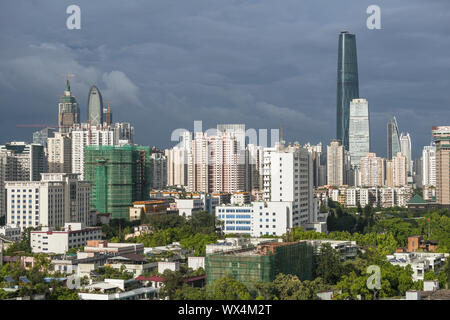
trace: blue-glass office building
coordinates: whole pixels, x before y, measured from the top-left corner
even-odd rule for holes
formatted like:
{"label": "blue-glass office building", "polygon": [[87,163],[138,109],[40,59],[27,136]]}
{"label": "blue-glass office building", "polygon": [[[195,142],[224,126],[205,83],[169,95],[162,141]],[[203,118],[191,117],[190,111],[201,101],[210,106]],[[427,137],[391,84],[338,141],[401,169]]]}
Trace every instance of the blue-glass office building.
{"label": "blue-glass office building", "polygon": [[342,144],[346,150],[349,150],[349,130],[350,102],[354,99],[359,98],[359,92],[358,71],[357,60],[356,39],[355,35],[343,30],[339,35],[338,56],[337,81],[337,139],[341,140]]}

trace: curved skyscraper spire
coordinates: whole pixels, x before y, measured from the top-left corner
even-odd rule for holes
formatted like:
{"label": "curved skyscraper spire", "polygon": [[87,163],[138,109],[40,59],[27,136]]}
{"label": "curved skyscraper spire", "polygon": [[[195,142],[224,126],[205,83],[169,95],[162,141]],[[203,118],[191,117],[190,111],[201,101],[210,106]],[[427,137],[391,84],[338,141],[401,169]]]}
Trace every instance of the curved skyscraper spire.
{"label": "curved skyscraper spire", "polygon": [[399,131],[397,121],[395,117],[392,117],[394,118],[390,120],[387,125],[387,159],[391,161],[393,157],[397,155],[398,152],[401,152],[401,149]]}
{"label": "curved skyscraper spire", "polygon": [[88,120],[92,126],[102,125],[103,123],[103,103],[101,94],[99,90],[96,86],[92,85],[90,89],[88,99],[87,112],[88,110]]}
{"label": "curved skyscraper spire", "polygon": [[337,131],[336,138],[341,140],[342,144],[346,150],[349,150],[349,130],[350,102],[354,99],[359,98],[359,91],[358,70],[357,61],[356,38],[354,34],[351,34],[346,31],[342,31],[339,36],[338,55],[337,82]]}

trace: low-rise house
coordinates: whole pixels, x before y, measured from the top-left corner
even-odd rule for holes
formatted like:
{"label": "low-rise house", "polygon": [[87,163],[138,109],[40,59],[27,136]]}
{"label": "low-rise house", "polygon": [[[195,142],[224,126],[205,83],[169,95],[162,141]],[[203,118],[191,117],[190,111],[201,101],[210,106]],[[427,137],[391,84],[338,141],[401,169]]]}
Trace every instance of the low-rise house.
{"label": "low-rise house", "polygon": [[137,254],[124,254],[122,255],[118,255],[107,259],[107,265],[111,267],[120,270],[124,266],[126,271],[132,273],[134,277],[142,275],[142,274],[153,270],[157,268],[158,263],[149,263],[145,257],[141,255]]}
{"label": "low-rise house", "polygon": [[7,263],[11,264],[19,262],[21,266],[25,268],[25,270],[30,270],[35,264],[35,258],[30,256],[3,256],[3,264]]}
{"label": "low-rise house", "polygon": [[132,254],[130,253],[139,254],[144,254],[144,245],[139,243],[109,243],[105,240],[97,240],[95,241],[88,241],[86,246],[84,248],[84,252],[93,252],[104,253],[114,255]]}
{"label": "low-rise house", "polygon": [[320,239],[317,239],[313,240],[305,240],[310,243],[316,248],[319,250],[324,244],[330,244],[331,247],[336,250],[340,253],[343,260],[355,258],[357,254],[358,248],[356,241],[344,241],[334,240]]}
{"label": "low-rise house", "polygon": [[125,240],[129,239],[130,238],[137,237],[142,235],[149,234],[151,231],[148,225],[144,224],[142,225],[141,225],[134,227],[134,232],[130,234],[125,235]]}
{"label": "low-rise house", "polygon": [[438,243],[437,241],[429,240],[425,240],[424,241],[423,236],[412,236],[408,237],[408,251],[410,252],[414,252],[420,250],[429,252],[431,251],[432,252],[436,251]]}
{"label": "low-rise house", "polygon": [[89,276],[91,271],[99,267],[103,266],[106,262],[107,258],[106,254],[90,252],[77,252],[77,255],[65,255],[57,257],[51,260],[51,265],[53,268],[53,272],[59,272],[67,274],[71,274],[76,273],[80,277]]}
{"label": "low-rise house", "polygon": [[[164,278],[160,276],[155,275],[146,277],[142,275],[138,277],[135,279],[141,281],[142,285],[147,286],[149,286],[155,288],[159,290],[164,284]],[[206,282],[206,275],[200,275],[202,276],[197,276],[186,278],[183,279],[182,282],[187,284],[193,287],[200,287],[200,288],[204,286]]]}
{"label": "low-rise house", "polygon": [[426,272],[431,271],[438,272],[444,265],[449,255],[449,254],[440,253],[418,252],[403,252],[397,253],[397,252],[391,255],[387,255],[387,258],[390,263],[394,265],[398,265],[404,267],[410,265],[413,271],[413,276],[412,274],[413,281],[424,280],[424,276]]}
{"label": "low-rise house", "polygon": [[180,263],[178,262],[158,262],[157,265],[159,274],[163,274],[165,270],[175,271],[179,271],[180,269]]}
{"label": "low-rise house", "polygon": [[82,289],[82,292],[78,293],[81,300],[150,300],[157,299],[158,295],[158,290],[153,287],[142,287],[139,281],[132,279],[128,280],[114,279],[106,279],[102,282],[97,282],[89,285]]}
{"label": "low-rise house", "polygon": [[10,225],[0,226],[0,236],[2,236],[13,241],[20,241],[21,239],[21,228],[17,226],[14,224],[8,224]]}
{"label": "low-rise house", "polygon": [[194,270],[196,270],[200,268],[205,269],[205,257],[188,257],[188,268],[190,268]]}

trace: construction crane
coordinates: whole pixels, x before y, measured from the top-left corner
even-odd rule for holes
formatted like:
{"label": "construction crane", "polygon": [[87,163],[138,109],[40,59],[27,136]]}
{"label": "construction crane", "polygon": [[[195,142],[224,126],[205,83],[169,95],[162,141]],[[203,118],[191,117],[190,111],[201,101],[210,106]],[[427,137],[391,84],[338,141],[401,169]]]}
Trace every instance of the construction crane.
{"label": "construction crane", "polygon": [[31,128],[47,128],[56,129],[57,127],[56,125],[40,124],[16,124],[16,127]]}

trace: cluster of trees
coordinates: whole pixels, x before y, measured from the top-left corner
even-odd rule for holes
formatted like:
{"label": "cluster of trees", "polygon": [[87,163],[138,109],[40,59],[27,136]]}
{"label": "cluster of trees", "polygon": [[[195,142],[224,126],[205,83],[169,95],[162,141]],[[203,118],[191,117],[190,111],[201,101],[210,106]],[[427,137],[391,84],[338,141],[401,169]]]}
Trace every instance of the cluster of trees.
{"label": "cluster of trees", "polygon": [[[450,210],[446,209],[435,210],[426,212],[412,212],[405,208],[394,207],[392,208],[373,208],[367,205],[363,208],[358,204],[357,208],[345,208],[338,203],[329,199],[329,208],[326,208],[330,213],[327,220],[327,227],[330,232],[329,238],[339,240],[353,240],[357,241],[359,245],[380,245],[380,240],[389,246],[406,247],[408,236],[417,235],[424,235],[425,239],[439,241],[438,252],[450,252]],[[387,244],[382,238],[377,240],[377,235],[389,235],[389,239],[393,237],[394,241],[390,239]],[[386,251],[394,252],[390,249]]]}
{"label": "cluster of trees", "polygon": [[206,244],[215,243],[220,236],[216,231],[216,224],[215,217],[207,212],[198,212],[193,214],[190,219],[186,219],[177,215],[170,215],[154,216],[149,219],[149,224],[153,231],[151,233],[128,239],[127,241],[137,243],[142,243],[147,247],[163,246],[174,242],[179,242],[183,248],[190,250],[197,256],[201,256],[205,254]]}
{"label": "cluster of trees", "polygon": [[[23,296],[40,295],[44,294],[47,300],[79,300],[77,290],[69,289],[60,281],[53,280],[48,283],[44,281],[44,278],[49,277],[58,277],[59,275],[50,273],[50,259],[44,255],[35,255],[35,261],[34,266],[27,270],[21,265],[20,261],[13,263],[5,263],[0,269],[0,279],[1,283],[0,294],[0,300]],[[11,277],[14,280],[16,285],[19,284],[19,290],[15,292],[8,292],[2,289],[11,285],[3,278],[7,276]],[[20,283],[19,278],[25,276],[31,283]]]}
{"label": "cluster of trees", "polygon": [[159,294],[160,296],[175,300],[316,300],[318,298],[316,293],[329,287],[319,277],[312,281],[302,281],[295,275],[278,274],[273,282],[253,282],[246,284],[237,280],[230,275],[226,275],[213,283],[201,288],[190,286],[177,279],[173,272],[166,271],[164,277],[165,277],[164,284]]}
{"label": "cluster of trees", "polygon": [[102,281],[105,279],[117,279],[128,280],[134,278],[134,274],[130,272],[126,271],[126,269],[124,265],[122,265],[120,269],[109,267],[111,266],[104,266],[97,269],[96,271],[99,275],[99,279],[98,280]]}
{"label": "cluster of trees", "polygon": [[[225,300],[316,300],[318,292],[326,290],[334,290],[336,300],[369,300],[378,298],[401,297],[409,290],[423,290],[423,281],[412,281],[412,270],[410,266],[405,268],[393,265],[389,263],[383,253],[372,247],[368,248],[364,253],[359,253],[355,259],[343,261],[339,253],[326,243],[317,254],[315,258],[315,268],[314,281],[301,281],[296,275],[278,274],[273,282],[256,282],[244,283],[237,280],[231,275],[227,275],[213,283],[201,288],[192,287],[183,283],[181,274],[169,271],[164,272],[164,288],[159,292],[161,296],[176,300],[200,300],[205,299],[212,300],[216,299]],[[450,269],[448,261],[446,267],[439,274],[427,273],[425,279],[438,279],[441,287],[445,287],[450,279]],[[372,282],[372,273],[368,271],[368,267],[374,265],[380,268],[380,286],[370,289],[367,283]]]}
{"label": "cluster of trees", "polygon": [[8,256],[13,256],[17,254],[30,256],[32,254],[30,240],[30,232],[35,229],[31,228],[26,228],[22,233],[22,237],[21,241],[15,242],[8,246],[8,247],[5,251],[4,249],[3,255]]}

